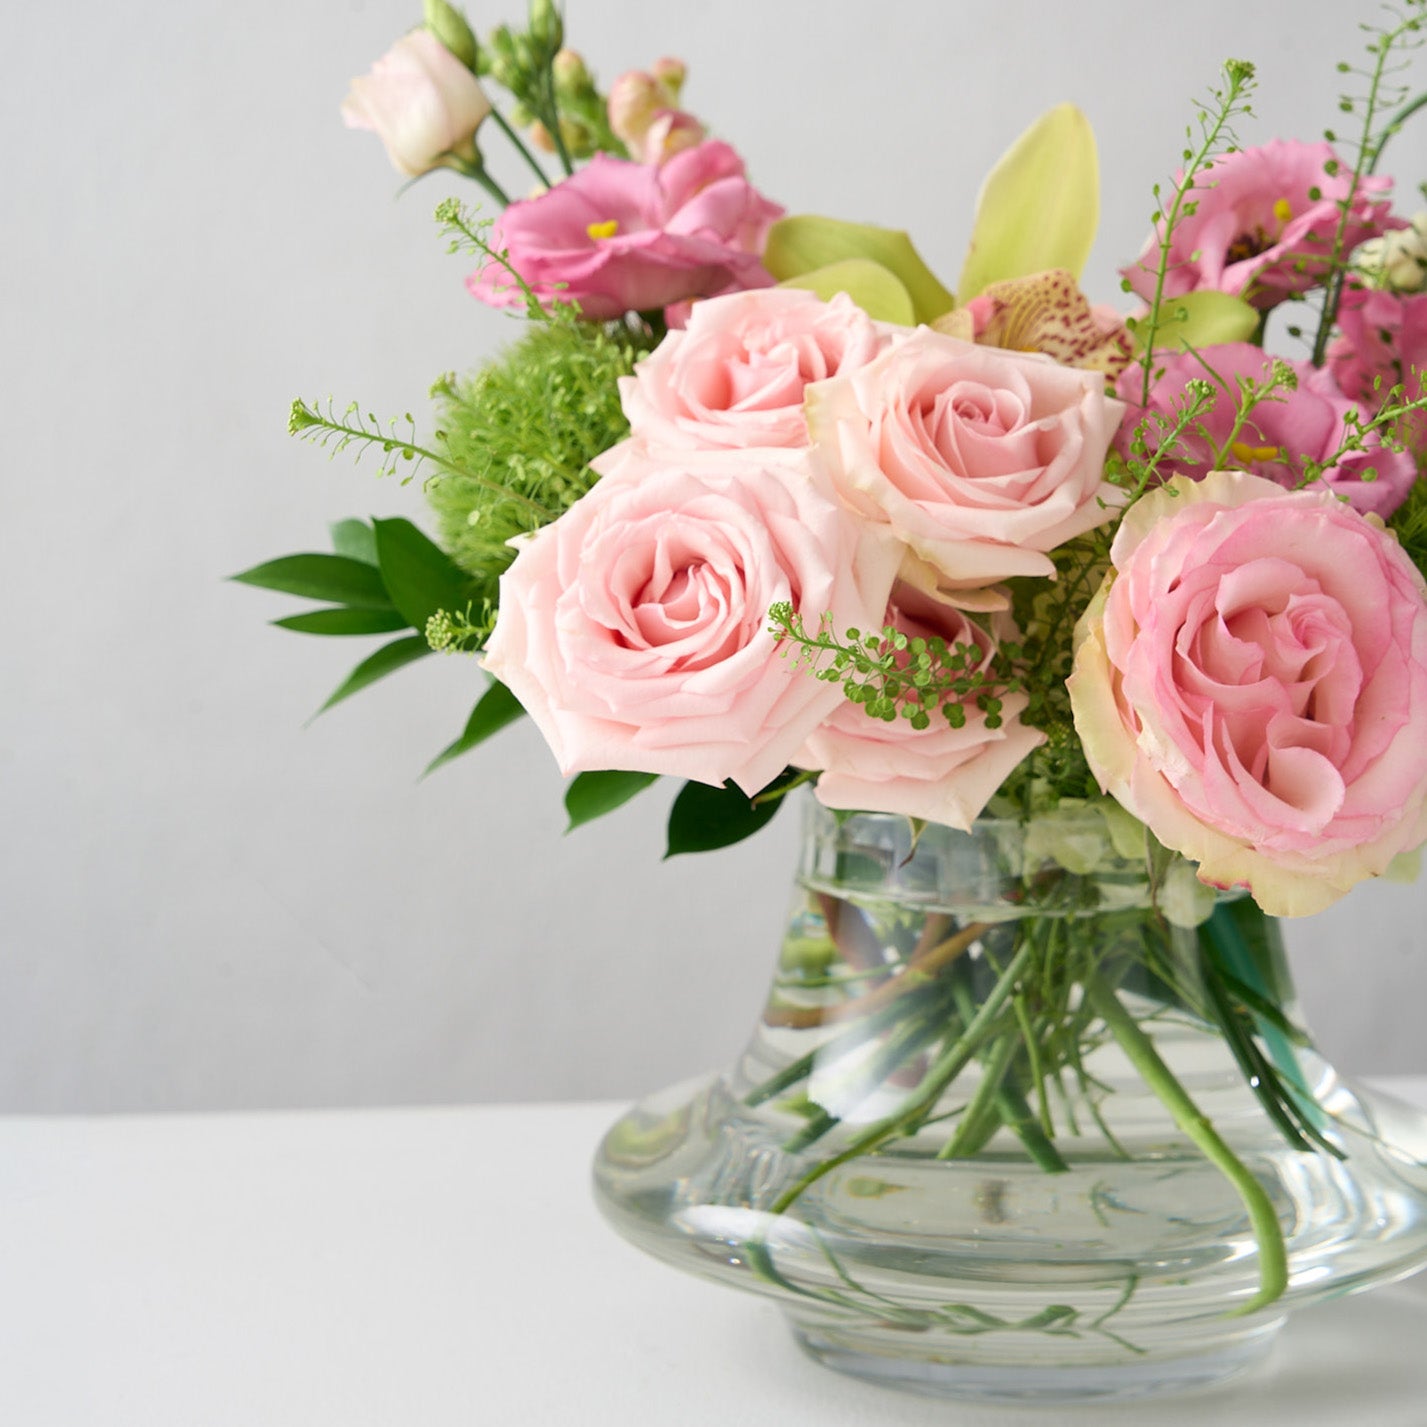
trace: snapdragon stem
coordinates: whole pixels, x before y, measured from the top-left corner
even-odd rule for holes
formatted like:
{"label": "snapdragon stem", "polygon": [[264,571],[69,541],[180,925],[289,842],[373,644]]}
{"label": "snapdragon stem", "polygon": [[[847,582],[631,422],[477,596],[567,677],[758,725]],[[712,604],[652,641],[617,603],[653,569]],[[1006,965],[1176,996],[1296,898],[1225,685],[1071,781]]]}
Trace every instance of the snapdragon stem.
{"label": "snapdragon stem", "polygon": [[1152,1041],[1122,1003],[1115,989],[1098,970],[1084,981],[1084,991],[1090,1003],[1144,1081],[1169,1110],[1177,1126],[1236,1189],[1249,1215],[1259,1254],[1259,1289],[1250,1300],[1231,1310],[1229,1316],[1246,1316],[1280,1299],[1287,1286],[1287,1257],[1282,1227],[1266,1190],[1218,1134],[1156,1051]]}
{"label": "snapdragon stem", "polygon": [[498,109],[492,108],[491,117],[523,159],[543,188],[547,189],[551,186],[549,179],[529,148],[520,136],[518,132]]}

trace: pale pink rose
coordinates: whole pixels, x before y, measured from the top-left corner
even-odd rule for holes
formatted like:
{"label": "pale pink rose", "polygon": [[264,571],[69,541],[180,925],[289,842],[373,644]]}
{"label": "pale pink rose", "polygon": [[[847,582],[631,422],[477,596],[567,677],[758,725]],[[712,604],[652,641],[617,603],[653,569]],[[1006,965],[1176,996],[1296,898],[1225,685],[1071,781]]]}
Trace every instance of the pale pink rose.
{"label": "pale pink rose", "polygon": [[[1222,155],[1197,177],[1188,200],[1194,210],[1180,216],[1172,234],[1163,297],[1174,297],[1206,288],[1239,295],[1263,310],[1321,283],[1328,272],[1342,204],[1352,198],[1340,255],[1344,259],[1363,241],[1404,224],[1390,216],[1386,196],[1391,180],[1363,175],[1353,189],[1351,164],[1342,163],[1328,144],[1273,140],[1265,145]],[[1154,298],[1161,234],[1154,233],[1136,262],[1122,271],[1134,291],[1149,302]]]}
{"label": "pale pink rose", "polygon": [[[769,226],[783,211],[748,185],[741,160],[726,144],[709,141],[677,154],[657,168],[597,153],[584,168],[540,196],[511,204],[493,227],[490,241],[541,300],[576,302],[587,320],[610,320],[631,311],[651,311],[690,298],[773,285],[759,259]],[[507,268],[493,260],[466,282],[477,298],[496,306],[519,306],[526,300]]]}
{"label": "pale pink rose", "polygon": [[843,696],[839,687],[814,679],[781,655],[766,618],[771,605],[788,600],[812,627],[828,612],[839,628],[869,625],[882,615],[901,552],[894,544],[846,512],[799,452],[684,452],[655,462],[625,442],[597,460],[603,479],[560,518],[522,541],[518,556],[501,581],[499,618],[484,665],[512,690],[540,727],[565,773],[598,769],[645,771],[719,785],[729,778],[750,794],[768,784]]}
{"label": "pale pink rose", "polygon": [[1246,887],[1270,915],[1316,913],[1427,836],[1427,584],[1390,534],[1321,489],[1287,494],[1271,482],[1240,472],[1212,472],[1196,483],[1180,477],[1130,507],[1112,545],[1113,570],[1077,626],[1075,668],[1068,685],[1078,733],[1099,783],[1168,846],[1198,863],[1200,880],[1219,887]]}
{"label": "pale pink rose", "polygon": [[[795,766],[821,770],[815,789],[817,799],[830,808],[902,814],[966,830],[1007,776],[1044,738],[1042,732],[1021,724],[1018,717],[1029,701],[1023,693],[1002,694],[1001,725],[991,729],[973,700],[965,703],[966,720],[962,728],[954,728],[939,708],[930,712],[930,726],[918,731],[902,716],[891,722],[870,716],[864,708],[844,698],[793,759]],[[912,638],[941,638],[949,647],[972,646],[980,652],[974,666],[985,670],[994,654],[997,641],[954,607],[902,582],[895,587],[880,625],[891,625]],[[1008,617],[996,616],[992,624],[1002,638],[1014,632]]]}
{"label": "pale pink rose", "polygon": [[1120,494],[1104,478],[1104,457],[1123,410],[1122,402],[1106,398],[1102,374],[1060,366],[1046,358],[975,345],[922,328],[864,367],[807,389],[806,414],[817,460],[846,502],[865,518],[882,523],[939,572],[944,589],[974,588],[1016,575],[1050,575],[1054,568],[1045,553],[1109,519]]}
{"label": "pale pink rose", "polygon": [[[1232,343],[1158,356],[1147,410],[1171,421],[1190,381],[1209,379],[1211,371],[1221,392],[1212,408],[1177,438],[1175,449],[1157,467],[1164,477],[1177,474],[1198,478],[1216,465],[1245,470],[1291,490],[1305,483],[1307,461],[1332,462],[1317,478],[1363,513],[1387,517],[1401,504],[1417,475],[1412,456],[1384,445],[1380,432],[1367,436],[1364,449],[1333,460],[1349,434],[1348,416],[1362,404],[1343,395],[1329,370],[1316,369],[1308,362],[1282,362],[1296,373],[1297,388],[1276,390],[1272,399],[1259,403],[1236,434],[1240,381],[1265,382],[1276,360],[1251,343]],[[1120,450],[1129,456],[1137,438],[1153,451],[1159,434],[1153,423],[1139,431],[1147,409],[1132,405],[1116,438]],[[1136,404],[1141,393],[1142,372],[1136,366],[1119,379],[1120,394]]]}
{"label": "pale pink rose", "polygon": [[633,376],[620,379],[621,400],[634,437],[653,445],[689,448],[807,446],[809,437],[802,409],[805,387],[871,362],[888,340],[844,293],[826,303],[808,291],[772,288],[727,295],[694,304],[685,329],[669,333],[654,352],[639,363]]}
{"label": "pale pink rose", "polygon": [[347,127],[375,132],[382,141],[395,168],[413,178],[440,166],[446,154],[474,158],[473,135],[492,108],[473,73],[427,30],[420,28],[404,36],[373,67],[369,75],[353,80],[340,112]]}

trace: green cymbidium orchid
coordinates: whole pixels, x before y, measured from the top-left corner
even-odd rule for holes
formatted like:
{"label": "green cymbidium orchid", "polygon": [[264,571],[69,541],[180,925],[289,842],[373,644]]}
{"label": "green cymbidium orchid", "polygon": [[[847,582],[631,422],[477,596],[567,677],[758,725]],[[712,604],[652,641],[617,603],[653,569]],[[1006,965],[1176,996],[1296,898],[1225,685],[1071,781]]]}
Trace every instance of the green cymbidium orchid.
{"label": "green cymbidium orchid", "polygon": [[991,284],[1061,267],[1078,279],[1090,251],[1098,223],[1099,195],[1098,159],[1094,137],[1085,114],[1072,104],[1062,104],[1046,113],[1025,131],[995,165],[980,190],[971,240],[957,291],[963,303],[985,291]]}

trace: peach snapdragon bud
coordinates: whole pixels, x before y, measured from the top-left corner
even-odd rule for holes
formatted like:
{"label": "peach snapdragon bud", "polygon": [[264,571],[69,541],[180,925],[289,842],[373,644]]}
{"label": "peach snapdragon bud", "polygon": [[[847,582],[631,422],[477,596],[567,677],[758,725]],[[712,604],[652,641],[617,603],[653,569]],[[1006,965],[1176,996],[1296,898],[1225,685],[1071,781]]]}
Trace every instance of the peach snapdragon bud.
{"label": "peach snapdragon bud", "polygon": [[656,164],[683,150],[694,147],[706,137],[706,128],[692,115],[678,108],[678,97],[687,71],[681,61],[666,59],[657,62],[653,72],[633,71],[620,76],[611,87],[608,103],[609,126],[638,163]]}
{"label": "peach snapdragon bud", "polygon": [[354,79],[341,111],[346,126],[377,133],[395,167],[406,176],[416,177],[456,160],[475,161],[474,134],[492,108],[473,72],[424,27],[402,37],[373,67],[369,75]]}

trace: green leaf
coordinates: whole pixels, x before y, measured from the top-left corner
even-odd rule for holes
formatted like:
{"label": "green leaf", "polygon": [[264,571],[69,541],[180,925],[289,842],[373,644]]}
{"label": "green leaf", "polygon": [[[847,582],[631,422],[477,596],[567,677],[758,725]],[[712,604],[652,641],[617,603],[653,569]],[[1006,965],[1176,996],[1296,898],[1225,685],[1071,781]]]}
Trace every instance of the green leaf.
{"label": "green leaf", "polygon": [[443,750],[426,768],[422,776],[426,777],[440,767],[472,749],[495,733],[522,717],[525,711],[515,696],[504,684],[494,680],[474,707],[460,736]]}
{"label": "green leaf", "polygon": [[359,664],[317,711],[314,718],[348,697],[398,669],[431,652],[423,635],[409,635],[384,645]]}
{"label": "green leaf", "polygon": [[668,820],[666,858],[679,854],[712,850],[734,844],[755,833],[770,821],[781,805],[782,798],[755,806],[747,794],[729,781],[719,788],[688,781],[673,803]]}
{"label": "green leaf", "polygon": [[396,610],[365,609],[339,606],[294,615],[271,621],[275,626],[297,632],[330,636],[367,635],[392,632],[406,628],[406,622]]}
{"label": "green leaf", "polygon": [[658,774],[612,770],[597,770],[576,775],[567,789],[564,801],[569,818],[568,832],[621,806],[657,780]]}
{"label": "green leaf", "polygon": [[955,299],[924,263],[905,232],[811,215],[800,215],[781,219],[772,226],[763,254],[764,267],[779,281],[797,278],[851,259],[867,259],[891,272],[909,295],[917,322],[928,322],[953,308]]}
{"label": "green leaf", "polygon": [[869,259],[849,258],[786,280],[781,286],[811,291],[826,302],[841,291],[872,318],[904,326],[916,326],[915,309],[906,288],[889,269]]}
{"label": "green leaf", "polygon": [[[1242,298],[1226,293],[1206,289],[1162,301],[1153,340],[1156,349],[1193,347],[1202,348],[1213,345],[1250,340],[1257,330],[1262,315]],[[1145,329],[1142,323],[1137,325],[1136,347],[1142,349],[1142,334]]]}
{"label": "green leaf", "polygon": [[412,628],[423,632],[430,616],[443,609],[451,613],[463,612],[475,593],[475,583],[433,541],[405,518],[378,519],[373,522],[381,577],[393,603]]}
{"label": "green leaf", "polygon": [[378,572],[369,564],[340,555],[305,553],[280,558],[259,565],[231,577],[234,581],[302,597],[369,609],[391,609],[392,601]]}
{"label": "green leaf", "polygon": [[970,244],[958,287],[962,303],[975,297],[992,283],[1063,267],[1078,278],[1089,254],[1098,222],[1099,194],[1098,159],[1093,133],[1084,114],[1073,104],[1061,104],[1030,125],[995,165],[980,191]]}
{"label": "green leaf", "polygon": [[353,518],[336,522],[330,526],[330,533],[335,553],[375,566],[379,563],[374,532],[371,526],[360,519]]}

